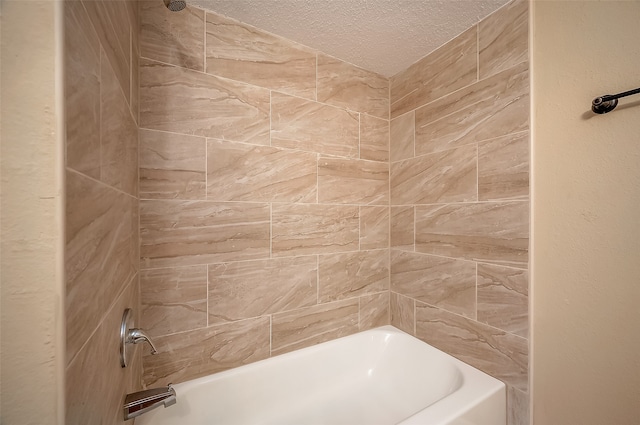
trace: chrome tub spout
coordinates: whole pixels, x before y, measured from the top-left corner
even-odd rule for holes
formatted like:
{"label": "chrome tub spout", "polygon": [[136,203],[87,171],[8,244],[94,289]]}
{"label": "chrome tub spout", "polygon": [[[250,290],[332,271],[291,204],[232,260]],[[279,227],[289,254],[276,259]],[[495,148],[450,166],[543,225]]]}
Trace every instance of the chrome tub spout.
{"label": "chrome tub spout", "polygon": [[166,408],[176,403],[176,394],[170,383],[167,387],[145,390],[129,394],[125,397],[124,412],[124,417],[125,421],[134,418],[158,407],[162,405]]}

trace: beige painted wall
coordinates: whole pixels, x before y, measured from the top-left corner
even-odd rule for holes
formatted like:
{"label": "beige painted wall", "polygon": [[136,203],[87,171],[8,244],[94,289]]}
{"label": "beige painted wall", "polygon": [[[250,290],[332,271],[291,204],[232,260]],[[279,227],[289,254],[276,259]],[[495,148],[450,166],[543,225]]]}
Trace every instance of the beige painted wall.
{"label": "beige painted wall", "polygon": [[533,356],[532,361],[533,417],[535,425],[588,424],[638,424],[640,419],[640,239],[640,100],[637,95],[623,100],[614,112],[601,116],[590,113],[591,100],[596,96],[628,90],[639,86],[640,52],[640,2],[596,2],[534,1],[532,25],[533,146],[532,185]]}
{"label": "beige painted wall", "polygon": [[1,177],[2,181],[1,254],[2,305],[1,368],[2,399],[0,422],[5,425],[18,424],[63,424],[63,402],[63,292],[62,251],[63,237],[62,214],[62,145],[60,48],[61,36],[60,3],[47,1],[4,1],[2,5],[2,42],[1,57],[2,116]]}

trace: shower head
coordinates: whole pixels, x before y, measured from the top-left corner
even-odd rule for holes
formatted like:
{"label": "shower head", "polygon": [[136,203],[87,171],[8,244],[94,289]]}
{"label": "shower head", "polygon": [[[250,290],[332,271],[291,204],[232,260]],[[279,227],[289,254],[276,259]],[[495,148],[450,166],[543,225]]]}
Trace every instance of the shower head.
{"label": "shower head", "polygon": [[163,0],[165,5],[169,10],[174,12],[183,10],[186,6],[186,2],[183,0]]}

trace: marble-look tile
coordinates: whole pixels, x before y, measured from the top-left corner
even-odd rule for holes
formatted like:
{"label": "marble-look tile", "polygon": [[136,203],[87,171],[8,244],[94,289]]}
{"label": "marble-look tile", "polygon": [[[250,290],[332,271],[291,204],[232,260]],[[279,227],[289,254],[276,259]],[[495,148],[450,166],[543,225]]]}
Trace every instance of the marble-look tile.
{"label": "marble-look tile", "polygon": [[528,270],[522,270],[484,264],[478,264],[477,275],[477,283],[478,321],[482,322],[528,339]]}
{"label": "marble-look tile", "polygon": [[446,311],[418,302],[416,302],[416,336],[431,345],[452,355],[457,358],[518,389],[527,391],[528,385],[528,343],[525,339]]}
{"label": "marble-look tile", "polygon": [[477,200],[477,149],[475,145],[470,145],[392,163],[390,173],[391,201],[392,205],[403,204],[422,204],[473,201]]}
{"label": "marble-look tile", "polygon": [[476,81],[477,77],[477,28],[474,26],[430,54],[391,78],[390,99],[391,118],[397,117]]}
{"label": "marble-look tile", "polygon": [[528,63],[525,62],[428,104],[416,111],[415,147],[417,155],[438,151],[527,130],[529,123],[529,92]]}
{"label": "marble-look tile", "polygon": [[100,155],[101,171],[99,180],[135,196],[138,188],[138,130],[125,99],[109,64],[103,54],[102,58],[101,75],[101,93],[100,97],[101,111],[100,140],[101,138]]}
{"label": "marble-look tile", "polygon": [[391,219],[390,232],[390,246],[394,248],[410,251],[414,251],[415,247],[415,214],[413,206],[404,206],[398,207],[392,206],[390,210]]}
{"label": "marble-look tile", "polygon": [[318,54],[317,65],[317,93],[318,101],[334,105],[386,119],[389,117],[389,81],[385,77],[324,54]]}
{"label": "marble-look tile", "polygon": [[269,145],[269,90],[153,61],[142,59],[140,63],[140,126],[146,128],[265,145]]}
{"label": "marble-look tile", "polygon": [[66,166],[74,169],[96,179],[100,179],[100,47],[99,40],[81,3],[74,1],[64,2],[65,48],[65,97]]}
{"label": "marble-look tile", "polygon": [[65,270],[66,278],[66,360],[70,361],[94,331],[116,296],[135,274],[138,266],[136,255],[137,237],[137,219],[135,221],[136,199],[96,181],[72,171],[67,171],[66,176]]}
{"label": "marble-look tile", "polygon": [[131,25],[128,13],[127,1],[91,0],[94,1],[102,1],[104,8],[103,10],[107,12],[107,16],[102,18],[106,18],[110,23],[117,38],[117,40],[121,50],[128,59],[130,59],[131,43],[133,37]]}
{"label": "marble-look tile", "polygon": [[140,202],[140,244],[141,266],[145,268],[154,268],[219,262],[267,258],[269,254],[270,217],[268,204],[260,203],[222,203],[203,201],[149,200]]}
{"label": "marble-look tile", "polygon": [[309,307],[289,312],[280,313],[272,315],[272,337],[271,354],[276,355],[321,343],[358,332],[359,314],[359,303],[357,298]]}
{"label": "marble-look tile", "polygon": [[[99,38],[107,58],[113,68],[116,77],[128,102],[129,102],[131,78],[130,65],[130,31],[122,32],[117,32],[111,21],[113,17],[111,8],[108,5],[109,1],[103,0],[81,0]],[[122,48],[126,46],[126,51]]]}
{"label": "marble-look tile", "polygon": [[193,379],[264,359],[269,357],[270,338],[269,337],[270,321],[268,317],[260,317],[236,322],[226,323],[187,332],[156,338],[154,341],[158,349],[158,354],[151,356],[145,347],[143,382],[150,387],[163,386],[169,383],[178,383]]}
{"label": "marble-look tile", "polygon": [[389,289],[389,253],[387,249],[322,255],[319,256],[318,283],[318,302],[323,303],[381,292]]}
{"label": "marble-look tile", "polygon": [[416,251],[450,257],[461,258],[489,263],[520,267],[526,267],[528,262],[529,203],[525,202],[507,202],[421,206],[416,206]]}
{"label": "marble-look tile", "polygon": [[272,256],[288,256],[353,251],[358,249],[359,240],[359,210],[357,206],[324,205],[304,204],[273,204],[272,209]]}
{"label": "marble-look tile", "polygon": [[[135,376],[140,369],[139,355],[142,351],[142,346],[130,346],[134,351],[131,365],[125,369],[120,366],[119,339],[116,333],[120,326],[124,309],[131,308],[136,313],[139,309],[139,300],[137,279],[133,279],[120,295],[109,300],[114,305],[106,314],[104,319],[84,346],[67,367],[65,377],[65,424],[123,424],[122,405],[126,394],[139,390],[139,376]],[[43,417],[43,423],[47,421]]]}
{"label": "marble-look tile", "polygon": [[398,293],[439,308],[474,319],[476,315],[476,263],[468,261],[439,257],[417,253],[392,250],[391,255],[391,291]]}
{"label": "marble-look tile", "polygon": [[414,141],[415,137],[415,111],[411,111],[390,121],[390,161],[396,161],[406,159],[413,158],[415,153]]}
{"label": "marble-look tile", "polygon": [[383,161],[387,162],[389,159],[389,121],[384,119],[380,119],[364,114],[360,114],[360,158],[375,161]]}
{"label": "marble-look tile", "polygon": [[316,90],[316,52],[290,41],[237,21],[207,11],[206,16],[206,72],[212,74],[315,100]]}
{"label": "marble-look tile", "polygon": [[321,157],[318,161],[318,203],[339,203],[373,205],[389,205],[389,165],[383,162],[349,159]]}
{"label": "marble-look tile", "polygon": [[478,194],[479,200],[493,200],[528,199],[529,193],[529,132],[524,132],[495,139],[478,144]]}
{"label": "marble-look tile", "polygon": [[511,386],[507,386],[507,425],[530,425],[530,405],[529,394],[519,390]]}
{"label": "marble-look tile", "polygon": [[219,323],[271,314],[317,304],[317,277],[318,273],[316,256],[299,257],[213,264],[208,265],[208,300],[209,324]]}
{"label": "marble-look tile", "polygon": [[525,0],[517,0],[508,4],[478,23],[479,61],[479,75],[481,79],[500,71],[504,70],[528,59],[528,12],[529,2]]}
{"label": "marble-look tile", "polygon": [[390,319],[391,325],[411,335],[415,335],[415,301],[412,299],[396,293],[394,292],[390,292]]}
{"label": "marble-look tile", "polygon": [[302,202],[317,202],[317,154],[265,146],[260,146],[209,139],[207,146],[207,196],[209,200],[224,201]]}
{"label": "marble-look tile", "polygon": [[362,331],[390,324],[390,316],[389,307],[390,301],[389,296],[389,292],[385,290],[385,292],[377,294],[363,296],[359,297],[360,318],[359,325],[359,330]]}
{"label": "marble-look tile", "polygon": [[151,337],[161,336],[179,332],[202,328],[207,326],[207,265],[154,269],[140,271],[140,278],[142,314],[141,327],[147,331]]}
{"label": "marble-look tile", "polygon": [[204,47],[205,15],[204,10],[188,6],[179,13],[170,12],[163,2],[145,0],[139,1],[140,15],[140,52],[142,57],[199,71],[204,71]]}
{"label": "marble-look tile", "polygon": [[357,157],[359,141],[359,114],[324,104],[278,93],[272,91],[271,98],[271,146],[297,149],[329,155],[348,157]]}
{"label": "marble-look tile", "polygon": [[141,129],[139,133],[139,195],[141,199],[206,199],[206,138]]}
{"label": "marble-look tile", "polygon": [[360,206],[360,250],[389,248],[389,208],[385,206]]}

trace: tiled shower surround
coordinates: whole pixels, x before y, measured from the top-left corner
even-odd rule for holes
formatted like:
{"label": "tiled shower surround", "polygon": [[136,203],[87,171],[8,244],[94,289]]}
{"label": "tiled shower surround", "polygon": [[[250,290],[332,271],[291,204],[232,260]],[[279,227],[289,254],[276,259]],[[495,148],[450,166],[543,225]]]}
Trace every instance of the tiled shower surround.
{"label": "tiled shower surround", "polygon": [[160,1],[140,2],[140,180],[141,294],[143,327],[153,336],[160,353],[144,357],[144,383],[151,386],[190,379],[389,323],[389,79],[210,12],[190,7],[179,13],[170,13]]}
{"label": "tiled shower surround", "polygon": [[143,327],[152,335],[161,353],[144,357],[144,384],[151,386],[183,381],[388,323],[424,340],[504,381],[508,386],[509,424],[528,424],[528,311],[529,146],[528,3],[521,0],[506,6],[390,80],[308,48],[198,8],[171,14],[160,1],[140,2],[140,101],[139,162],[140,279]]}
{"label": "tiled shower surround", "polygon": [[122,423],[122,404],[125,394],[140,389],[142,369],[141,349],[137,351],[127,369],[120,367],[118,331],[124,308],[133,308],[139,318],[140,307],[139,286],[138,158],[138,8],[134,1],[78,1],[64,2],[66,157],[66,183],[65,264],[66,286],[66,371],[65,378],[66,424],[101,424]]}

